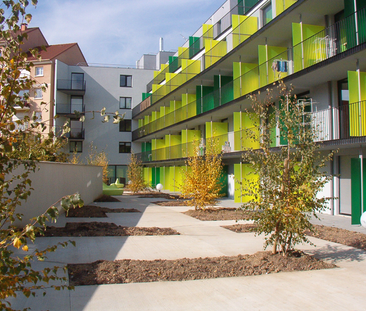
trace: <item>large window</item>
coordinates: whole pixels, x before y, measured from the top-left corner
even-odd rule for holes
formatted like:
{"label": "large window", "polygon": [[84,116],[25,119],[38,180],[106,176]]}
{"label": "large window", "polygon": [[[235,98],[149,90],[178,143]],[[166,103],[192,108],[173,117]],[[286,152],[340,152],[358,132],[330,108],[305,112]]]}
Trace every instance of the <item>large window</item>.
{"label": "large window", "polygon": [[132,87],[132,76],[130,75],[120,75],[120,87]]}
{"label": "large window", "polygon": [[119,142],[119,153],[131,153],[131,142]]}
{"label": "large window", "polygon": [[127,171],[128,167],[125,165],[109,165],[108,168],[108,173],[109,183],[113,183],[117,180],[115,179],[118,178],[120,183],[127,184]]}
{"label": "large window", "polygon": [[71,104],[71,113],[74,113],[74,111],[80,112],[84,112],[83,109],[83,96],[71,96],[70,102]]}
{"label": "large window", "polygon": [[81,141],[69,141],[69,152],[72,153],[76,152],[78,153],[82,153],[82,147],[83,142]]}
{"label": "large window", "polygon": [[131,120],[124,120],[126,119],[119,121],[119,131],[122,132],[131,132]]}
{"label": "large window", "polygon": [[72,73],[71,76],[71,89],[74,90],[83,90],[84,88],[84,74],[82,73]]}
{"label": "large window", "polygon": [[131,109],[131,105],[132,99],[131,97],[120,97],[120,101],[119,106],[120,109]]}

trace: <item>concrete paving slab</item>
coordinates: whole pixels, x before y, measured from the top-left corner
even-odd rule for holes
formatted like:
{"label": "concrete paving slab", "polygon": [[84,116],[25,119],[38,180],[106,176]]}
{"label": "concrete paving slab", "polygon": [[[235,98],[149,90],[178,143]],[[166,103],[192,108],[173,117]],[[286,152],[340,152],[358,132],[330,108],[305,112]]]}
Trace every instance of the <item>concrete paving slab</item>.
{"label": "concrete paving slab", "polygon": [[[104,310],[252,310],[364,310],[364,294],[366,290],[366,252],[342,245],[313,238],[309,239],[318,246],[302,245],[298,247],[324,260],[336,263],[340,268],[327,270],[284,273],[257,276],[174,282],[164,282],[87,286],[79,286],[73,291],[54,291],[46,288],[47,295],[43,298],[40,291],[36,298],[23,298],[21,294],[17,299],[12,299],[13,307],[19,309],[30,306],[34,310],[73,310],[77,311]],[[83,262],[90,262],[100,259],[110,260],[127,258],[134,259],[175,259],[185,257],[200,257],[244,254],[253,253],[263,249],[263,237],[255,237],[253,233],[237,233],[221,228],[221,224],[236,223],[232,221],[204,222],[180,213],[191,207],[164,207],[151,204],[152,198],[137,198],[133,196],[121,196],[122,202],[110,203],[96,203],[101,206],[116,208],[138,208],[142,213],[128,214],[108,214],[109,218],[87,218],[83,221],[105,221],[127,226],[151,226],[171,227],[181,232],[181,236],[113,237],[37,238],[36,244],[29,247],[31,252],[36,247],[40,248],[71,239],[76,241],[76,247],[70,246],[49,255],[46,263],[37,263],[37,266]],[[325,216],[325,223],[347,228],[352,227],[348,217],[332,218]],[[223,200],[222,206],[235,207],[233,201]],[[65,223],[73,218],[61,217],[59,223]],[[81,221],[76,218],[71,221]]]}

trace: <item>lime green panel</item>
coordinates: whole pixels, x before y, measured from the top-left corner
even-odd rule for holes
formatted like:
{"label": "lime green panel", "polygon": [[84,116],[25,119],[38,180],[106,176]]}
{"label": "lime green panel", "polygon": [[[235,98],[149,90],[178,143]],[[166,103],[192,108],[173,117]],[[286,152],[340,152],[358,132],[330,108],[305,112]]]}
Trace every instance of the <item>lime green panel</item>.
{"label": "lime green panel", "polygon": [[[234,147],[236,151],[243,150],[246,148],[250,148],[257,149],[259,148],[259,126],[258,128],[259,121],[257,117],[252,113],[234,112]],[[253,138],[248,137],[246,129],[250,129],[251,133],[257,137],[258,137],[258,140],[254,141]]]}
{"label": "lime green panel", "polygon": [[360,72],[360,81],[361,97],[361,101],[365,101],[366,99],[366,73],[364,72]]}
{"label": "lime green panel", "polygon": [[226,41],[219,41],[210,39],[206,39],[204,40],[205,54],[205,69],[206,69],[215,63],[222,57],[227,54],[227,46]]}
{"label": "lime green panel", "polygon": [[349,102],[352,103],[358,102],[360,98],[359,93],[359,85],[358,72],[356,71],[348,71],[348,80],[349,98]]}
{"label": "lime green panel", "polygon": [[239,44],[243,42],[258,30],[258,21],[257,17],[249,17],[241,15],[237,15],[233,14],[232,17],[232,26],[233,48],[237,47]]}
{"label": "lime green panel", "polygon": [[295,3],[296,3],[297,0],[276,0],[276,14],[279,15],[289,7]]}
{"label": "lime green panel", "polygon": [[188,169],[184,166],[177,166],[175,167],[174,184],[174,191],[180,191],[181,186],[183,183],[183,181],[186,169]]}
{"label": "lime green panel", "polygon": [[[258,176],[257,176],[252,173],[253,171],[250,165],[249,164],[245,164],[239,163],[241,164],[234,164],[235,187],[234,200],[235,203],[244,203],[249,201],[252,197],[243,195],[244,191],[244,189],[248,186],[250,181],[258,180]],[[245,180],[245,178],[247,179],[249,180]]]}
{"label": "lime green panel", "polygon": [[203,33],[202,37],[205,38],[213,38],[213,25],[211,24],[203,24],[202,27]]}
{"label": "lime green panel", "polygon": [[151,186],[152,182],[152,169],[149,167],[145,167],[144,170],[144,181],[148,184],[146,185]]}

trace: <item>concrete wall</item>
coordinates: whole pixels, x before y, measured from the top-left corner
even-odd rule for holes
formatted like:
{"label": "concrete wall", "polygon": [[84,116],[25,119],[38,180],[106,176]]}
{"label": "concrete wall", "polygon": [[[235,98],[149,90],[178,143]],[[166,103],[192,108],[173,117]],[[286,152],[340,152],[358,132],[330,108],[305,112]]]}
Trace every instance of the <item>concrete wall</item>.
{"label": "concrete wall", "polygon": [[[73,194],[77,192],[80,194],[85,204],[91,203],[96,198],[102,194],[102,167],[96,166],[78,165],[66,163],[44,162],[40,162],[38,165],[39,170],[29,175],[32,182],[32,188],[34,189],[27,201],[23,201],[22,205],[16,211],[23,214],[23,221],[14,223],[17,226],[23,226],[28,223],[30,219],[44,213],[48,207],[52,206],[57,201],[64,196]],[[15,172],[19,174],[20,169]]]}

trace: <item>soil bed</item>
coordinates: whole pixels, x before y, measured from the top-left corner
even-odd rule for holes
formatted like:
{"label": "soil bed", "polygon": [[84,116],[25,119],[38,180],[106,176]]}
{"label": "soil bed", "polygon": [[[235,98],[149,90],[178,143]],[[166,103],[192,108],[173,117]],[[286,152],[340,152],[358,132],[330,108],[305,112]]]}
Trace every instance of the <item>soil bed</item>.
{"label": "soil bed", "polygon": [[183,213],[185,214],[203,221],[207,221],[228,220],[241,220],[248,219],[249,217],[249,213],[239,209],[233,208],[207,208],[209,209],[201,210],[189,210]]}
{"label": "soil bed", "polygon": [[78,208],[70,209],[66,215],[66,217],[107,217],[106,213],[125,213],[136,212],[140,213],[140,211],[136,209],[130,208],[132,209],[118,208],[113,209],[104,207],[89,205],[87,205],[80,208]]}
{"label": "soil bed", "polygon": [[285,257],[280,254],[273,255],[269,252],[258,252],[252,255],[227,256],[208,258],[198,258],[190,259],[186,258],[175,260],[155,260],[151,261],[141,260],[132,260],[102,261],[102,260],[87,264],[69,264],[68,268],[70,284],[74,286],[85,285],[127,283],[165,281],[180,281],[213,278],[257,275],[289,271],[315,270],[333,268],[337,266],[317,260],[313,257],[300,252],[295,252],[287,257]]}
{"label": "soil bed", "polygon": [[108,195],[101,195],[101,196],[94,200],[94,202],[120,202],[120,200],[112,196]]}
{"label": "soil bed", "polygon": [[47,228],[44,233],[45,237],[59,236],[78,237],[101,236],[135,236],[168,235],[180,235],[176,230],[170,228],[148,227],[126,227],[117,225],[113,223],[93,222],[88,222],[86,223],[66,223],[65,227],[56,227],[52,226]]}
{"label": "soil bed", "polygon": [[[311,233],[310,231],[306,231],[307,235],[315,237],[321,239],[345,245],[364,250],[366,251],[366,234],[364,234],[334,227],[330,227],[322,225],[314,225],[315,233]],[[250,224],[236,224],[229,226],[221,226],[225,228],[233,231],[239,233],[252,232],[256,225]]]}

